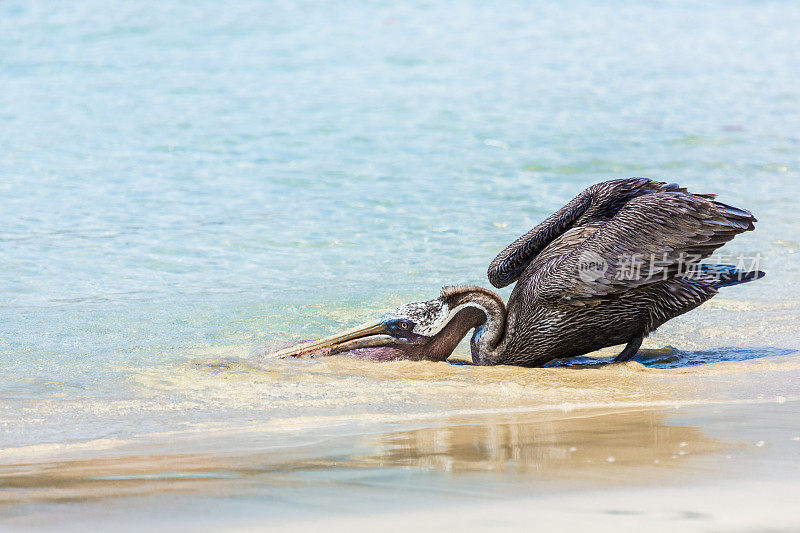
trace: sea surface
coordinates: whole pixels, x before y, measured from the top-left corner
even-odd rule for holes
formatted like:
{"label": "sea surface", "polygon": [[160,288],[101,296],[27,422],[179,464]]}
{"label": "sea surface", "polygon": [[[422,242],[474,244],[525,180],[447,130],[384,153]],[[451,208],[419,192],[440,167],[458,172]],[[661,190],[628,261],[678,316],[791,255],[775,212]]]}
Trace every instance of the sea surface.
{"label": "sea surface", "polygon": [[[645,513],[654,526],[725,530],[800,527],[783,498],[800,493],[800,314],[800,7],[790,1],[525,2],[79,1],[10,0],[0,3],[0,528],[83,528],[107,521],[133,528],[257,527],[279,515],[285,531],[318,517],[332,529],[367,530],[376,512],[397,524],[433,513],[452,526],[488,502],[524,499],[515,509],[539,509],[555,525],[582,509],[587,524],[626,527]],[[485,268],[503,247],[595,182],[633,175],[674,182],[752,211],[760,222],[723,249],[721,259],[766,270],[765,279],[724,290],[708,304],[665,325],[644,343],[648,351],[629,364],[597,365],[593,359],[541,369],[477,368],[439,363],[369,363],[343,357],[275,362],[262,357],[271,347],[328,334],[370,319],[406,302],[435,298],[443,284],[488,285]],[[594,502],[611,487],[626,505],[596,508],[573,503],[578,492]],[[482,512],[462,528],[492,526],[488,516],[516,517],[500,506]],[[746,483],[761,514],[749,515],[737,483]],[[710,485],[729,497],[730,506],[702,500]]]}

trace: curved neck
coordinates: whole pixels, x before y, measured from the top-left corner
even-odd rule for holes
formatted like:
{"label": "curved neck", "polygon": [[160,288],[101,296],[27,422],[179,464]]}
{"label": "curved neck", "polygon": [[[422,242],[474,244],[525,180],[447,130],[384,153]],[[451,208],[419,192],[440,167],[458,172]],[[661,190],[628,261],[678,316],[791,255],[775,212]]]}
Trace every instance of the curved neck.
{"label": "curved neck", "polygon": [[447,322],[425,347],[423,358],[431,360],[446,361],[470,330],[481,328],[487,320],[487,314],[480,308],[468,304],[454,311]]}
{"label": "curved neck", "polygon": [[472,359],[475,364],[492,364],[503,350],[506,321],[506,307],[501,298],[493,292],[479,287],[466,286],[468,287],[447,287],[443,289],[442,295],[451,310],[452,317],[442,329],[437,338],[441,337],[441,348],[450,347],[450,354],[471,328],[475,330],[471,340]]}

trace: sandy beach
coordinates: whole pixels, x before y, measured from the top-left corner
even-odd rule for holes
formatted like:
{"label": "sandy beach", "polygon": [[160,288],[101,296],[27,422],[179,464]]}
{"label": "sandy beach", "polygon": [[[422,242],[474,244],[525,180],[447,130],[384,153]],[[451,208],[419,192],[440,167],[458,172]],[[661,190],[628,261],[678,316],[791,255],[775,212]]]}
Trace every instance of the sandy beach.
{"label": "sandy beach", "polygon": [[[197,437],[178,436],[169,444],[116,448],[112,443],[96,443],[81,450],[40,452],[38,461],[3,466],[0,475],[3,485],[0,527],[14,529],[78,530],[102,526],[125,530],[187,530],[196,529],[305,531],[322,527],[334,531],[373,531],[376,525],[394,530],[413,527],[426,532],[455,527],[468,531],[536,526],[539,531],[576,530],[587,527],[631,529],[645,519],[652,530],[723,531],[760,530],[766,522],[775,531],[795,531],[800,525],[794,509],[799,489],[797,457],[800,435],[784,421],[798,415],[798,400],[675,408],[596,410],[560,415],[524,412],[502,415],[463,415],[447,421],[407,421],[379,431],[335,437],[323,431],[309,435],[304,445],[266,447],[267,435],[256,430],[217,438],[210,442],[197,442]],[[145,517],[127,524],[130,516]]]}
{"label": "sandy beach", "polygon": [[[437,413],[295,417],[223,427],[208,426],[123,440],[101,439],[69,445],[38,445],[4,449],[0,455],[0,527],[75,530],[105,524],[123,530],[128,516],[144,517],[128,524],[131,530],[144,528],[185,530],[208,527],[230,530],[269,529],[295,531],[321,527],[334,531],[370,531],[378,524],[394,530],[412,526],[430,532],[452,527],[472,531],[493,527],[516,529],[536,524],[538,529],[630,528],[644,518],[653,530],[739,531],[771,524],[772,531],[795,530],[800,524],[794,511],[798,490],[800,431],[791,421],[800,415],[800,400],[794,391],[800,370],[795,356],[783,356],[736,363],[724,362],[675,371],[648,368],[637,362],[593,368],[532,370],[525,380],[513,367],[473,368],[431,363],[389,363],[371,368],[366,378],[391,388],[391,381],[415,379],[423,389],[427,384],[449,382],[460,408],[445,416]],[[594,400],[551,403],[552,395],[571,394],[580,388]],[[496,406],[510,388],[521,402],[511,409]],[[342,374],[357,361],[328,361]],[[768,398],[753,393],[768,386],[777,394]],[[457,394],[477,393],[471,404]],[[216,374],[222,382],[233,375]]]}

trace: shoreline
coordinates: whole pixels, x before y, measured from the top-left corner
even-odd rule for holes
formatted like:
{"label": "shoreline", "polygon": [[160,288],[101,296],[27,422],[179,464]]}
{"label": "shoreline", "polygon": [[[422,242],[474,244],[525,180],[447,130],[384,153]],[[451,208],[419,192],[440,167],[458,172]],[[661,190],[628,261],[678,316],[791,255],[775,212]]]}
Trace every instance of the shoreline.
{"label": "shoreline", "polygon": [[[446,518],[471,530],[467,518],[490,514],[504,517],[511,527],[538,515],[542,528],[575,518],[571,513],[579,508],[583,520],[599,520],[603,525],[624,524],[634,507],[663,526],[692,525],[724,529],[733,515],[723,515],[721,504],[703,503],[704,485],[729,494],[735,503],[741,482],[762,483],[767,475],[775,488],[797,492],[799,467],[792,462],[800,448],[800,432],[781,427],[785,417],[800,415],[800,402],[739,402],[687,407],[579,412],[546,419],[540,413],[460,416],[435,424],[409,424],[364,434],[321,434],[293,447],[268,448],[251,433],[197,442],[194,451],[179,440],[139,448],[136,453],[118,454],[101,449],[80,459],[1,465],[0,526],[75,529],[125,516],[145,504],[151,521],[166,520],[179,529],[201,524],[247,530],[268,522],[285,530],[301,530],[323,520],[332,530],[365,530],[376,520],[427,520],[433,530]],[[659,502],[675,495],[670,504],[712,518],[691,522],[658,506]],[[200,517],[183,510],[205,502],[221,507],[226,518]],[[762,491],[748,496],[762,509],[783,509],[782,501]],[[778,526],[797,525],[785,511]],[[612,507],[603,495],[610,491],[620,494]],[[753,524],[768,525],[765,514],[756,514]],[[751,515],[733,507],[742,520]],[[245,508],[247,519],[233,510]]]}

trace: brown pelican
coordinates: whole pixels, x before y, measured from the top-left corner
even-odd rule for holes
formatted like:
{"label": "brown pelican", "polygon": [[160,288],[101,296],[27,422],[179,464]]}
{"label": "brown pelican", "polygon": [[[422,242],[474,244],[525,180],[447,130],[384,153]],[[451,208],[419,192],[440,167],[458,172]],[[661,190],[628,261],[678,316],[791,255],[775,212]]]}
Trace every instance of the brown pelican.
{"label": "brown pelican", "polygon": [[699,262],[738,234],[753,229],[756,220],[750,212],[715,201],[711,194],[692,194],[677,185],[640,178],[607,181],[589,187],[561,209],[507,247],[491,263],[487,274],[491,283],[498,288],[517,282],[507,304],[494,292],[475,286],[444,287],[438,299],[404,305],[372,324],[277,352],[274,357],[343,353],[374,359],[446,360],[467,333],[474,329],[470,344],[474,364],[539,366],[553,360],[582,355],[605,347],[627,344],[615,360],[627,361],[637,353],[643,338],[667,321],[697,307],[714,296],[719,288],[762,278],[764,272],[740,270],[731,265],[704,264]]}

